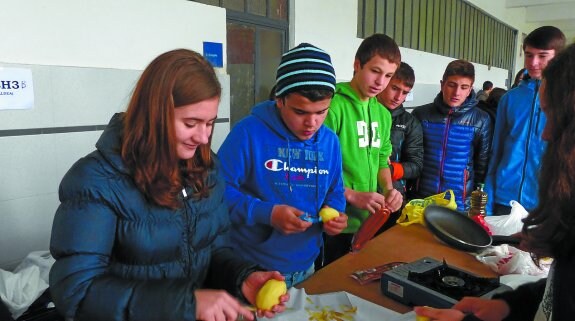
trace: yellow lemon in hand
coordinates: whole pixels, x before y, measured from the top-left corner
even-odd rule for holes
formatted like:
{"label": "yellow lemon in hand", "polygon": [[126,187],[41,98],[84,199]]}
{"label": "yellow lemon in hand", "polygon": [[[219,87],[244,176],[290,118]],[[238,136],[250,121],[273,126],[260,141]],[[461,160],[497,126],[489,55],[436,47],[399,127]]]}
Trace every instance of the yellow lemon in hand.
{"label": "yellow lemon in hand", "polygon": [[275,305],[280,304],[280,296],[284,295],[287,291],[287,287],[285,282],[273,279],[271,279],[266,282],[258,292],[256,298],[256,307],[263,310],[269,310]]}
{"label": "yellow lemon in hand", "polygon": [[333,208],[325,207],[320,210],[319,215],[324,223],[335,218],[339,216],[339,212]]}

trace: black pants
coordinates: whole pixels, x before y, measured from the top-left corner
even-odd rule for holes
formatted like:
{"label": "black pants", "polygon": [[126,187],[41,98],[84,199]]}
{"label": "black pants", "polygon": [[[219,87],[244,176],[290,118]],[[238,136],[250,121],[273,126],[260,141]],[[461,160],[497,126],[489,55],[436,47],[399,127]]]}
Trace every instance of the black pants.
{"label": "black pants", "polygon": [[322,268],[350,252],[353,234],[349,233],[343,233],[333,236],[328,235],[324,233],[323,238],[324,244],[320,253],[318,257],[315,262],[315,267],[316,271]]}

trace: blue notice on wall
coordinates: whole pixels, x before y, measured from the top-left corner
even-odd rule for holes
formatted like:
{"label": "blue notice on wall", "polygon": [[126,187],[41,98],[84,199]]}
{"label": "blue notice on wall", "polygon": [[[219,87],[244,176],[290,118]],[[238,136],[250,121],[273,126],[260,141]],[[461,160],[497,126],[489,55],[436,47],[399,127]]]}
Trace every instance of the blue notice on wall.
{"label": "blue notice on wall", "polygon": [[223,67],[223,47],[222,43],[208,42],[203,42],[203,56],[211,63],[213,67]]}

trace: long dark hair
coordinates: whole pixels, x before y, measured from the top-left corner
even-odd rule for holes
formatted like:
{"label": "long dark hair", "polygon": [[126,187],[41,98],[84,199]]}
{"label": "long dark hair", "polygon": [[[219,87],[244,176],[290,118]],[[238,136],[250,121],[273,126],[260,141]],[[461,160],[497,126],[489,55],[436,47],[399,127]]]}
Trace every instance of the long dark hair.
{"label": "long dark hair", "polygon": [[184,186],[192,186],[195,197],[204,197],[208,195],[210,187],[206,183],[208,172],[213,166],[211,155],[211,142],[198,148],[193,158],[188,160],[180,160],[177,155],[174,122],[174,108],[196,103],[212,98],[221,96],[221,86],[211,65],[199,54],[191,50],[179,49],[164,53],[153,60],[143,72],[135,88],[124,119],[124,133],[121,153],[123,160],[132,173],[137,186],[146,196],[158,205],[174,208],[179,207],[178,194]]}
{"label": "long dark hair", "polygon": [[540,99],[544,104],[547,116],[548,147],[543,157],[540,171],[539,186],[539,203],[535,210],[531,212],[525,220],[523,231],[526,236],[526,244],[529,250],[538,258],[549,256],[551,257],[572,256],[575,250],[575,45],[571,45],[555,57],[543,72],[544,91]]}

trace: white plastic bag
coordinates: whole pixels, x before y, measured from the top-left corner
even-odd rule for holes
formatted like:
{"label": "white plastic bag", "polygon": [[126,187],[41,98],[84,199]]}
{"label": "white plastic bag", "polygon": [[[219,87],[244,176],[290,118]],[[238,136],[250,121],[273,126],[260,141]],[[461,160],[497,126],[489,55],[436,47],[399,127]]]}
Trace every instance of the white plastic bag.
{"label": "white plastic bag", "polygon": [[511,210],[510,214],[506,215],[496,216],[485,216],[484,218],[490,230],[493,235],[511,235],[520,232],[523,226],[522,219],[526,217],[528,213],[525,209],[519,202],[512,200],[510,202]]}
{"label": "white plastic bag", "polygon": [[493,246],[482,251],[476,257],[479,261],[487,265],[494,271],[502,275],[513,274],[529,275],[543,277],[547,276],[551,262],[551,260],[543,262],[540,262],[540,267],[537,267],[533,261],[531,255],[527,252],[518,249],[506,244],[498,246]]}
{"label": "white plastic bag", "polygon": [[54,261],[49,252],[45,251],[32,252],[12,271],[0,270],[0,298],[6,305],[11,313],[13,318],[16,319],[22,315],[30,306],[48,287],[48,278],[49,272]]}

